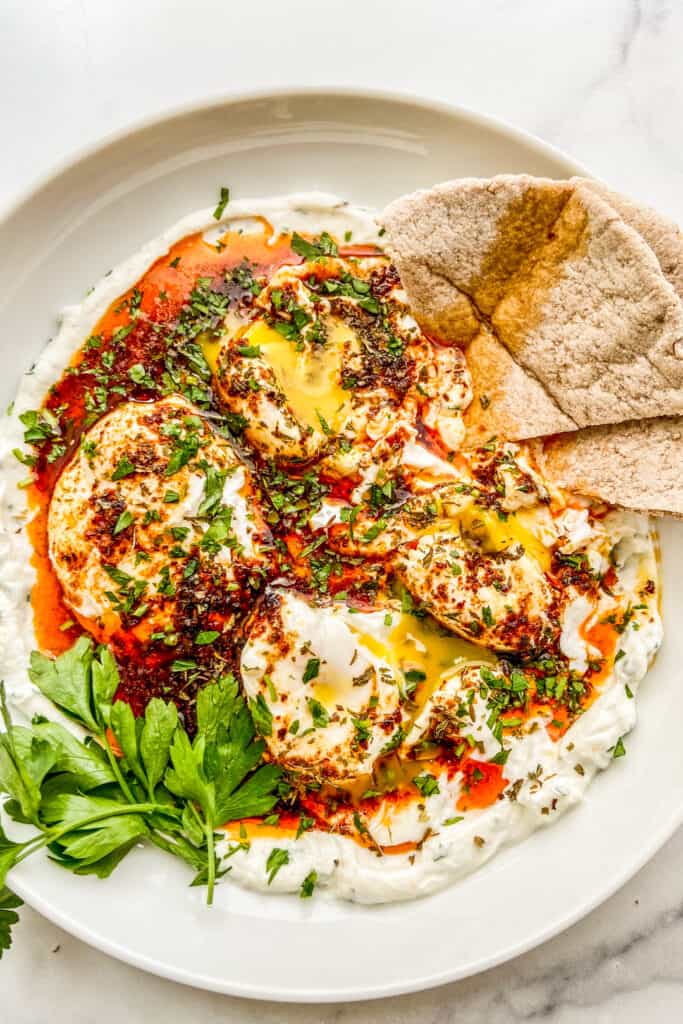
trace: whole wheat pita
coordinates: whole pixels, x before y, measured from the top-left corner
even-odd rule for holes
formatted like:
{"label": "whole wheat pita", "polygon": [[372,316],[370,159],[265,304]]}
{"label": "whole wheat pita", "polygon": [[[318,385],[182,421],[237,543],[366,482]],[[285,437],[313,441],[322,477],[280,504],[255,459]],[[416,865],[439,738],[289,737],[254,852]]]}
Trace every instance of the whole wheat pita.
{"label": "whole wheat pita", "polygon": [[[489,422],[507,423],[506,437],[520,439],[587,426],[683,412],[683,305],[647,242],[602,196],[598,188],[581,180],[558,182],[524,176],[502,176],[489,180],[465,179],[397,200],[382,214],[389,247],[417,316],[429,332],[469,348],[477,340],[473,353],[485,349],[486,361],[477,374],[478,399],[489,403]],[[475,404],[466,418],[470,441],[480,440],[484,421]],[[664,253],[668,233],[649,224]]]}
{"label": "whole wheat pita", "polygon": [[664,417],[583,430],[536,443],[536,459],[544,475],[558,485],[572,491],[626,508],[660,515],[669,513],[683,518],[683,417],[669,418]]}
{"label": "whole wheat pita", "polygon": [[683,233],[677,225],[649,207],[638,203],[610,189],[603,183],[593,179],[575,178],[569,183],[580,183],[592,190],[608,203],[621,217],[625,222],[638,232],[652,250],[659,263],[662,272],[677,293],[679,299],[683,299]]}
{"label": "whole wheat pita", "polygon": [[[540,450],[539,459],[548,478],[575,492],[582,492],[601,500],[657,515],[667,513],[683,518],[683,417],[652,419],[589,429],[546,441]],[[581,179],[585,185],[598,193],[642,236],[654,253],[665,276],[683,300],[683,234],[677,225],[650,208],[640,205],[610,189],[602,183],[588,179]]]}

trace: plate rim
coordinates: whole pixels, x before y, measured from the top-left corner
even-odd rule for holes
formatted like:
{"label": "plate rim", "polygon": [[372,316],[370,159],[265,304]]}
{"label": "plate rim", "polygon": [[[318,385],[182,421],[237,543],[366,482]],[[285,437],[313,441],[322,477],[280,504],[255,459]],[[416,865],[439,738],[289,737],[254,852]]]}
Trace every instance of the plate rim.
{"label": "plate rim", "polygon": [[413,981],[390,983],[350,992],[346,989],[329,989],[322,995],[309,989],[258,988],[253,985],[218,981],[214,978],[167,965],[152,957],[137,953],[101,936],[68,915],[55,910],[40,896],[34,896],[30,885],[12,884],[12,890],[28,905],[48,920],[87,945],[117,960],[159,977],[200,990],[262,1002],[278,1002],[290,1004],[324,1005],[338,1002],[347,1003],[376,1000],[430,991],[469,977],[475,977],[533,950],[566,931],[608,900],[644,867],[683,823],[683,798],[678,808],[646,847],[634,865],[630,865],[610,881],[609,885],[597,899],[587,899],[574,911],[534,936],[480,960],[474,970],[466,966],[421,977]]}
{"label": "plate rim", "polygon": [[[638,856],[624,868],[612,876],[599,896],[585,899],[568,914],[527,938],[479,960],[476,966],[463,965],[401,982],[392,982],[350,992],[346,989],[328,989],[323,995],[304,988],[295,989],[265,988],[203,975],[170,965],[111,940],[54,906],[28,882],[9,880],[14,892],[45,918],[87,944],[116,959],[163,978],[196,988],[244,998],[295,1003],[355,1002],[429,990],[488,970],[527,952],[566,930],[612,896],[647,863],[683,823],[683,796],[661,827],[641,849]],[[0,234],[13,218],[41,192],[111,145],[121,143],[172,120],[228,106],[254,101],[312,99],[316,98],[381,102],[439,114],[488,130],[561,163],[575,174],[592,177],[590,170],[556,146],[502,119],[471,107],[401,90],[368,87],[283,85],[279,87],[213,92],[186,102],[168,106],[127,123],[71,150],[6,202],[0,205]]]}
{"label": "plate rim", "polygon": [[322,97],[332,99],[336,97],[384,102],[415,107],[449,116],[455,115],[466,121],[492,129],[514,141],[525,143],[542,155],[554,158],[572,167],[574,174],[595,177],[586,166],[553,144],[503,119],[472,107],[434,98],[424,94],[413,94],[406,90],[348,86],[284,85],[272,88],[267,87],[210,93],[201,98],[166,106],[155,112],[129,121],[123,126],[104,133],[92,140],[68,151],[11,198],[0,204],[0,228],[41,191],[101,150],[125,140],[131,136],[148,130],[166,121],[223,106],[252,101]]}

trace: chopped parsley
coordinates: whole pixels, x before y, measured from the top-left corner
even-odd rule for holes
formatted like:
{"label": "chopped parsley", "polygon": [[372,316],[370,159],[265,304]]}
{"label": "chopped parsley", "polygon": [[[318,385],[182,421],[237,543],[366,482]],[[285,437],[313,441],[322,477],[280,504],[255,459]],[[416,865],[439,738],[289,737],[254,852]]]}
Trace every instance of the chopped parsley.
{"label": "chopped parsley", "polygon": [[315,728],[326,728],[330,721],[330,715],[324,706],[317,700],[313,698],[308,698],[307,703],[310,714]]}
{"label": "chopped parsley", "polygon": [[307,683],[318,677],[320,668],[320,659],[316,658],[310,658],[307,662],[302,678],[303,683]]}
{"label": "chopped parsley", "polygon": [[195,636],[194,643],[199,646],[204,646],[212,644],[221,634],[216,630],[202,630]]}
{"label": "chopped parsley", "polygon": [[399,726],[388,741],[381,749],[380,754],[386,754],[391,752],[398,748],[401,744],[406,735],[403,727]]}
{"label": "chopped parsley", "polygon": [[133,514],[128,510],[124,510],[119,516],[114,527],[113,535],[117,535],[129,527],[133,522]]}
{"label": "chopped parsley", "polygon": [[268,857],[266,862],[267,884],[271,885],[275,877],[282,867],[288,864],[290,860],[289,852],[281,848],[273,848]]}
{"label": "chopped parsley", "polygon": [[300,898],[304,899],[312,897],[318,878],[317,872],[313,869],[306,876],[301,885],[299,894]]}
{"label": "chopped parsley", "polygon": [[428,797],[434,795],[438,795],[440,792],[438,781],[434,775],[429,773],[425,773],[413,779],[413,783],[424,797]]}
{"label": "chopped parsley", "polygon": [[117,481],[133,474],[137,471],[136,468],[128,458],[124,456],[118,462],[111,477],[112,481]]}
{"label": "chopped parsley", "polygon": [[221,187],[219,203],[215,209],[213,215],[214,219],[220,220],[222,217],[230,198],[230,192],[229,188]]}
{"label": "chopped parsley", "polygon": [[315,823],[315,819],[302,814],[299,819],[296,835],[297,840],[307,831],[313,827]]}
{"label": "chopped parsley", "polygon": [[295,231],[292,236],[291,245],[293,251],[304,258],[305,260],[314,261],[327,256],[338,257],[338,249],[335,242],[327,232],[323,232],[320,236],[309,241],[305,239]]}

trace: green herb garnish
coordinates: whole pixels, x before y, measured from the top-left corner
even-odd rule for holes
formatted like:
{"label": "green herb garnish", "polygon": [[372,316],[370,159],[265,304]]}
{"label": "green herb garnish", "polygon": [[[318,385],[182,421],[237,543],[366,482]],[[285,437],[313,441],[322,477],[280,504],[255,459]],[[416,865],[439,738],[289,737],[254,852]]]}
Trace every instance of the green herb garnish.
{"label": "green herb garnish", "polygon": [[429,773],[425,773],[414,778],[413,782],[423,796],[427,797],[439,794],[440,792],[438,781],[434,775]]}
{"label": "green herb garnish", "polygon": [[220,194],[220,200],[213,214],[214,219],[220,220],[230,199],[230,192],[229,188],[221,187]]}
{"label": "green herb garnish", "polygon": [[323,257],[330,256],[338,256],[338,251],[337,245],[328,233],[324,232],[316,239],[309,241],[305,239],[295,231],[292,236],[291,245],[293,251],[307,260],[317,260]]}
{"label": "green herb garnish", "polygon": [[253,721],[231,673],[199,691],[196,704],[197,732],[192,740],[180,722],[174,705],[153,697],[143,715],[137,719],[128,704],[114,698],[119,686],[118,668],[111,652],[82,636],[72,648],[54,660],[33,651],[29,675],[38,688],[68,717],[91,734],[83,742],[58,723],[37,717],[29,727],[12,724],[6,702],[4,684],[0,683],[0,709],[5,731],[0,734],[0,791],[10,797],[3,807],[11,819],[34,826],[35,834],[27,840],[13,842],[0,830],[0,948],[9,946],[8,926],[14,923],[17,901],[3,889],[7,872],[36,851],[49,846],[51,859],[75,873],[108,877],[133,846],[145,840],[186,861],[195,871],[194,885],[207,885],[207,902],[212,903],[215,884],[222,871],[213,845],[216,830],[229,821],[268,814],[276,803],[281,771],[274,765],[261,763],[265,744],[255,738]]}

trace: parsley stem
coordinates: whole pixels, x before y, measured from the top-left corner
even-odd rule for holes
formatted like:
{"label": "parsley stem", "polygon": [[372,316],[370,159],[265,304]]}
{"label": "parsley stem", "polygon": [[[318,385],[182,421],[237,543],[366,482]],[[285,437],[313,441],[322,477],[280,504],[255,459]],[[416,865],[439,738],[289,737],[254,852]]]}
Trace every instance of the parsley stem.
{"label": "parsley stem", "polygon": [[181,858],[187,860],[187,856],[184,853],[179,843],[170,839],[157,829],[152,829],[149,836],[150,841],[165,852]]}
{"label": "parsley stem", "polygon": [[113,773],[121,790],[130,804],[135,803],[135,799],[130,789],[121,772],[118,764],[118,760],[111,747],[105,733],[101,735],[105,749]]}
{"label": "parsley stem", "polygon": [[207,821],[205,828],[208,860],[207,865],[207,905],[212,905],[215,882],[215,862],[214,839],[214,832],[213,823]]}
{"label": "parsley stem", "polygon": [[54,826],[29,840],[16,858],[14,863],[18,863],[43,846],[58,840],[70,832],[79,830],[101,821],[114,817],[131,814],[145,814],[157,812],[164,814],[176,813],[176,809],[161,804],[151,803],[123,805],[119,808],[110,809],[73,821],[61,826]]}
{"label": "parsley stem", "polygon": [[119,808],[110,809],[90,816],[77,822],[68,824],[57,829],[56,833],[51,835],[51,841],[59,838],[70,831],[80,829],[108,818],[131,814],[147,814],[155,812],[176,815],[177,811],[175,807],[156,803],[138,803],[140,804],[123,805]]}

